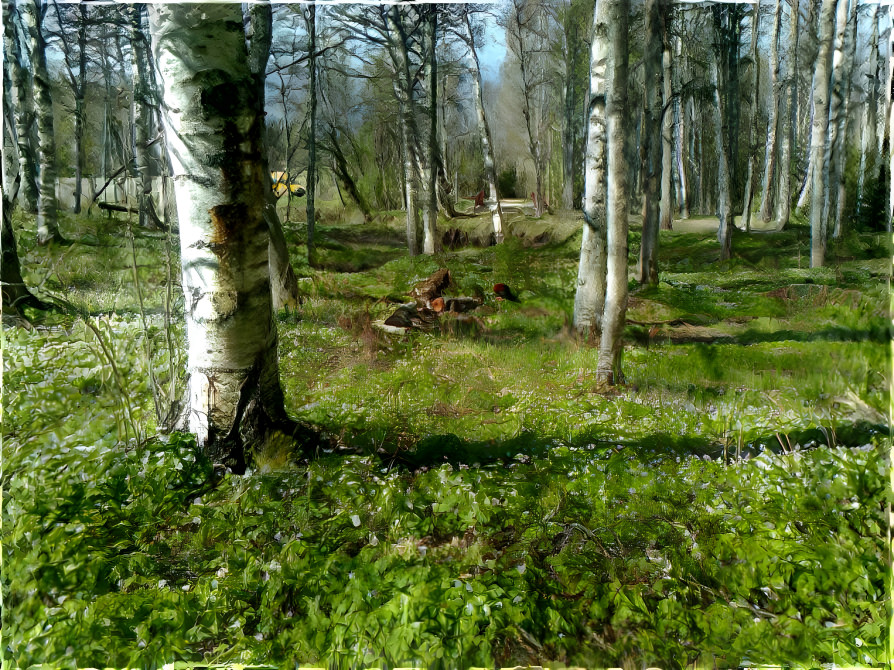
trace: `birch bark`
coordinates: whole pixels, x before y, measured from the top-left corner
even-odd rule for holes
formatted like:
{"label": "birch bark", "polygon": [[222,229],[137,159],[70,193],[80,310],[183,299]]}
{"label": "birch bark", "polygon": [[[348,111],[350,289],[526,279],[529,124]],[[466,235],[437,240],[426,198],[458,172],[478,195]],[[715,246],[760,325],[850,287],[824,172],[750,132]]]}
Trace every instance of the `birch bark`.
{"label": "birch bark", "polygon": [[287,424],[277,364],[277,336],[273,321],[268,260],[268,229],[264,212],[269,182],[262,159],[262,113],[256,79],[249,67],[241,7],[237,4],[155,4],[149,6],[154,55],[163,84],[164,124],[177,204],[188,343],[188,370],[186,426],[209,456],[241,473],[246,465],[245,444],[263,438],[270,426]]}
{"label": "birch bark", "polygon": [[627,38],[630,2],[626,0],[597,0],[597,4],[605,3],[609,21],[607,33],[611,48],[608,62],[606,87],[607,189],[606,247],[607,251],[605,304],[603,312],[602,329],[596,374],[597,382],[608,384],[620,383],[623,378],[621,370],[622,338],[628,299],[628,211],[629,201],[627,153],[625,149],[626,138],[628,69],[628,47]]}

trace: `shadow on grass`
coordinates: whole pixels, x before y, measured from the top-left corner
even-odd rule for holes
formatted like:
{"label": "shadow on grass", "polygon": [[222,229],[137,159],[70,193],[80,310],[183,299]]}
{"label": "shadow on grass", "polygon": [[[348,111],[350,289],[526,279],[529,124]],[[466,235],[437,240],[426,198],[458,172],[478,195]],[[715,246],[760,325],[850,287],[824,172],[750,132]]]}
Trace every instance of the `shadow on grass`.
{"label": "shadow on grass", "polygon": [[639,439],[611,439],[597,433],[582,433],[569,442],[525,431],[509,440],[467,441],[454,434],[435,435],[423,438],[412,448],[391,454],[376,454],[387,465],[415,470],[431,468],[448,463],[455,467],[479,467],[497,464],[527,463],[544,460],[560,465],[575,454],[589,453],[607,459],[621,454],[637,457],[647,462],[695,457],[716,460],[754,457],[765,451],[778,454],[823,446],[854,448],[870,444],[873,439],[890,433],[888,426],[862,421],[854,423],[839,423],[834,425],[765,434],[739,445],[723,444],[705,437],[672,435],[668,433],[655,433]]}

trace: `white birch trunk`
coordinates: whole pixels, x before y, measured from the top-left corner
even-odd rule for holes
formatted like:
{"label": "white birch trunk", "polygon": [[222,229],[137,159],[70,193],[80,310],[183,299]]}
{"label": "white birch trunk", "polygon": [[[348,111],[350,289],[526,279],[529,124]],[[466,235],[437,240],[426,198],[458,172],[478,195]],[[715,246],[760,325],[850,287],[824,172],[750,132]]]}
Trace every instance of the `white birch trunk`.
{"label": "white birch trunk", "polygon": [[249,68],[241,8],[239,4],[155,4],[149,6],[154,53],[163,86],[165,136],[172,168],[178,215],[188,343],[187,427],[210,457],[239,471],[245,468],[244,442],[267,425],[285,420],[277,363],[277,337],[272,316],[268,259],[268,228],[263,214],[269,177],[262,171],[262,117],[255,78]]}
{"label": "white birch trunk", "polygon": [[661,192],[659,210],[660,226],[661,230],[671,230],[673,218],[672,154],[673,122],[672,111],[666,103],[672,97],[672,59],[669,42],[665,40],[662,55],[663,96],[665,103],[662,125],[661,138]]}
{"label": "white birch trunk", "polygon": [[782,116],[781,137],[779,144],[779,157],[778,182],[776,202],[776,230],[781,231],[788,222],[790,214],[791,200],[791,181],[792,171],[791,151],[794,140],[793,135],[795,124],[795,115],[797,107],[797,72],[796,65],[799,19],[799,0],[792,0],[790,21],[787,83],[789,107],[788,112]]}
{"label": "white birch trunk", "polygon": [[867,175],[872,181],[877,177],[878,163],[876,150],[877,142],[877,115],[879,68],[879,32],[878,28],[879,12],[879,5],[875,5],[872,15],[872,31],[869,42],[869,63],[868,67],[869,81],[864,100],[861,134],[861,147],[857,194],[857,208],[858,214],[862,208],[864,198],[865,186]]}
{"label": "white birch trunk", "polygon": [[53,124],[53,108],[50,90],[50,82],[46,62],[46,46],[41,27],[41,10],[37,0],[27,0],[21,7],[21,15],[30,39],[31,56],[35,111],[37,116],[39,151],[39,200],[36,220],[38,244],[43,245],[63,241],[58,227],[56,191],[56,148]]}
{"label": "white birch trunk", "polygon": [[424,74],[427,85],[429,130],[428,140],[426,144],[425,195],[425,206],[423,210],[423,254],[432,255],[436,252],[438,244],[436,227],[438,210],[437,193],[438,140],[437,131],[437,17],[438,5],[432,4],[425,7],[424,28],[424,35],[428,46]]}
{"label": "white birch trunk", "polygon": [[728,134],[724,132],[723,123],[726,112],[722,92],[724,84],[720,75],[722,69],[716,60],[720,57],[716,55],[711,61],[710,66],[715,108],[714,113],[715,146],[717,153],[718,174],[717,205],[717,211],[719,223],[717,236],[720,247],[720,261],[729,259],[731,255],[731,242],[733,222],[730,194],[730,177],[728,159]]}
{"label": "white birch trunk", "polygon": [[811,267],[821,267],[824,262],[826,243],[826,228],[824,216],[826,212],[827,171],[826,148],[829,125],[829,113],[830,75],[835,27],[835,17],[838,0],[823,0],[820,18],[820,28],[819,47],[815,69],[813,100],[813,121],[810,159],[812,175],[810,207],[811,245]]}
{"label": "white birch trunk", "polygon": [[626,0],[597,0],[597,4],[607,3],[608,26],[607,33],[611,47],[608,61],[606,86],[607,190],[606,248],[607,252],[606,277],[606,291],[596,376],[598,383],[613,384],[622,382],[621,362],[623,329],[625,325],[628,296],[628,172],[625,129],[628,115],[627,95],[628,77],[628,47],[627,38],[630,2]]}
{"label": "white birch trunk", "polygon": [[[749,147],[746,174],[746,184],[743,202],[743,216],[746,232],[750,232],[751,226],[751,208],[753,196],[755,157],[756,149],[755,145],[758,132],[758,122],[759,118],[758,111],[760,72],[757,50],[757,39],[759,31],[760,13],[760,2],[755,1],[752,12],[751,41],[750,53],[752,61],[753,74],[752,85],[752,115],[749,133]],[[768,190],[763,193],[764,200],[769,199],[770,195]]]}
{"label": "white birch trunk", "polygon": [[847,159],[848,139],[851,127],[849,119],[851,88],[858,36],[857,29],[857,0],[851,0],[850,10],[845,35],[845,44],[841,66],[841,108],[836,122],[838,142],[837,153],[831,186],[835,191],[835,206],[833,232],[833,238],[837,239],[841,236],[843,214],[846,203],[846,175],[845,171]]}
{"label": "white birch trunk", "polygon": [[17,12],[13,2],[5,2],[3,6],[3,22],[5,53],[4,61],[8,66],[8,70],[11,100],[15,101],[14,109],[15,139],[16,143],[15,152],[18,161],[21,183],[19,191],[19,202],[25,211],[32,214],[37,212],[39,194],[37,160],[37,154],[33,140],[35,117],[32,95],[31,77],[28,69],[27,46],[22,44],[16,32]]}
{"label": "white birch trunk", "polygon": [[[761,220],[765,222],[771,221],[773,217],[773,203],[772,192],[773,186],[776,182],[777,148],[777,133],[779,122],[779,111],[781,107],[781,100],[785,93],[785,87],[780,83],[781,67],[781,60],[779,56],[779,48],[782,32],[781,25],[783,0],[777,0],[774,15],[774,25],[771,46],[770,63],[771,73],[770,88],[771,94],[766,145],[765,150],[765,166],[762,183],[762,197],[760,213]],[[787,170],[787,165],[782,168]]]}
{"label": "white birch trunk", "polygon": [[419,253],[417,230],[419,226],[418,197],[419,175],[415,159],[417,138],[416,125],[412,96],[412,81],[409,69],[407,46],[398,5],[393,5],[386,13],[386,21],[388,28],[388,48],[394,69],[393,90],[399,104],[402,145],[406,217],[406,232],[409,255],[414,256]]}
{"label": "white birch trunk", "polygon": [[596,335],[601,332],[602,316],[605,299],[606,265],[606,154],[606,85],[607,69],[611,53],[611,45],[609,41],[609,24],[608,1],[599,0],[595,3],[594,16],[594,32],[591,45],[590,68],[589,103],[585,162],[583,208],[584,221],[581,253],[575,298],[573,322],[576,332],[583,336]]}

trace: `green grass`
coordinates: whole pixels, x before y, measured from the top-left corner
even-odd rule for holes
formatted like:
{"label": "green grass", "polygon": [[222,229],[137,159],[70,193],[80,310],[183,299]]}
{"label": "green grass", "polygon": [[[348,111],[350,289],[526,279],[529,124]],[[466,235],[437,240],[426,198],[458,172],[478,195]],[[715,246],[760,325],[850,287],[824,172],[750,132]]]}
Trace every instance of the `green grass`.
{"label": "green grass", "polygon": [[[321,264],[308,266],[302,222],[285,225],[304,302],[297,313],[279,315],[280,371],[289,413],[338,437],[347,449],[298,462],[287,444],[267,445],[245,478],[216,473],[185,435],[157,439],[148,372],[150,364],[161,384],[182,383],[182,326],[174,327],[175,361],[169,361],[163,319],[164,237],[138,234],[134,241],[150,326],[144,331],[133,286],[131,254],[118,219],[65,217],[61,228],[78,244],[46,250],[33,244],[33,220],[16,216],[19,246],[28,283],[69,299],[81,315],[47,315],[34,330],[5,328],[3,454],[4,668],[45,662],[61,667],[154,666],[173,661],[345,667],[495,667],[540,664],[598,667],[724,667],[759,663],[877,665],[885,663],[883,513],[890,497],[887,482],[888,328],[886,272],[891,262],[876,235],[852,235],[832,250],[828,269],[802,268],[808,241],[804,228],[735,237],[736,258],[719,269],[712,235],[661,233],[661,283],[632,293],[627,332],[623,385],[608,392],[595,385],[596,348],[569,335],[581,226],[574,217],[514,218],[515,237],[499,247],[472,247],[411,259],[401,248],[401,213],[385,213],[368,226],[338,223],[339,207],[324,203],[318,234]],[[446,265],[452,272],[451,295],[487,295],[476,322],[394,337],[375,327],[421,278]],[[512,285],[522,303],[497,302],[488,294],[498,280]],[[454,223],[470,232],[487,225],[486,216]],[[529,243],[546,229],[558,231],[550,242]]]}

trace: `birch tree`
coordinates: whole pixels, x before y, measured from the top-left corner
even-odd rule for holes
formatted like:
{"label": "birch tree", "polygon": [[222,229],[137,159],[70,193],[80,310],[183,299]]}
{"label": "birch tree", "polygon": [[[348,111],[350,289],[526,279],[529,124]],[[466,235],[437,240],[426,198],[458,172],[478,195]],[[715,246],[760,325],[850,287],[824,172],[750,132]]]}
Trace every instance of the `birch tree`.
{"label": "birch tree", "polygon": [[317,70],[316,44],[317,30],[316,4],[310,2],[302,10],[308,36],[308,113],[307,144],[308,155],[307,160],[306,207],[307,247],[308,260],[311,265],[316,264],[316,257],[314,236],[315,232],[315,197],[318,178],[317,171]]}
{"label": "birch tree", "polygon": [[[762,181],[760,217],[763,222],[771,221],[774,213],[772,191],[777,181],[776,176],[777,162],[779,114],[786,89],[781,81],[781,61],[779,53],[779,49],[782,36],[782,17],[784,0],[776,0],[776,5],[774,11],[773,30],[771,36],[771,47],[769,63],[770,73],[770,104],[768,112],[768,121],[764,168]],[[782,169],[789,169],[786,165]]]}
{"label": "birch tree", "polygon": [[19,13],[14,2],[4,2],[2,6],[4,38],[4,62],[7,66],[6,79],[10,86],[11,99],[16,100],[14,110],[15,151],[19,164],[18,173],[20,181],[19,194],[19,201],[24,210],[32,214],[37,213],[38,193],[37,145],[35,140],[36,118],[31,94],[32,84],[28,54],[27,39],[23,38],[18,27],[20,23]]}
{"label": "birch tree", "polygon": [[606,227],[606,291],[596,376],[598,383],[612,384],[622,381],[621,365],[622,335],[625,324],[628,295],[627,283],[628,251],[628,169],[625,146],[626,139],[628,68],[628,45],[627,38],[630,0],[597,0],[597,4],[607,3],[607,37],[610,44],[610,54],[607,69],[606,100],[607,171],[606,206],[607,210]]}
{"label": "birch tree", "polygon": [[[667,103],[673,95],[672,86],[673,62],[670,42],[666,34],[663,36],[662,53],[662,76],[663,108],[661,135],[661,191],[659,209],[660,230],[672,230],[673,214],[672,154],[673,120],[672,112]],[[665,14],[664,27],[666,33],[667,27],[667,18]],[[666,13],[663,7],[661,12]]]}
{"label": "birch tree", "polygon": [[710,59],[709,68],[711,75],[711,85],[714,97],[714,108],[713,112],[718,173],[718,190],[717,211],[719,223],[717,236],[720,247],[720,261],[730,259],[733,227],[733,220],[730,187],[730,165],[731,161],[730,140],[727,128],[729,121],[727,105],[727,98],[723,92],[728,90],[728,84],[726,80],[729,75],[726,65],[726,46],[721,35],[721,18],[724,7],[712,6],[714,25],[714,57]]}
{"label": "birch tree", "polygon": [[268,260],[268,228],[264,215],[269,179],[264,173],[262,138],[263,118],[256,79],[249,66],[241,7],[237,4],[155,4],[149,6],[154,55],[163,84],[165,134],[173,173],[180,231],[180,243],[188,345],[188,379],[184,426],[196,435],[198,444],[213,459],[242,473],[247,463],[246,444],[264,442],[274,428],[294,435],[294,428],[285,415],[277,361],[277,336],[273,321]]}
{"label": "birch tree", "polygon": [[[2,313],[7,314],[20,314],[24,307],[46,308],[44,304],[32,294],[25,284],[22,274],[12,222],[12,217],[20,184],[20,168],[16,134],[15,106],[24,100],[25,90],[13,87],[10,73],[12,52],[8,50],[11,45],[4,44],[7,49],[4,60],[2,103],[2,161],[0,168],[0,190],[2,190],[2,233],[0,239],[0,285],[2,289]],[[9,20],[7,3],[3,5],[3,17],[5,21]],[[4,27],[9,28],[7,22]]]}
{"label": "birch tree", "polygon": [[668,99],[662,100],[663,73],[662,68],[662,54],[666,48],[664,42],[667,0],[646,0],[644,13],[645,17],[644,52],[643,56],[644,76],[644,103],[645,111],[644,126],[640,144],[640,168],[643,187],[643,199],[642,212],[643,218],[641,244],[638,268],[638,279],[641,284],[657,285],[658,280],[659,183],[665,166],[670,173],[670,166],[661,161],[663,118],[672,118],[672,110]]}
{"label": "birch tree", "polygon": [[596,0],[594,9],[593,34],[591,45],[587,137],[584,171],[584,187],[583,208],[584,224],[574,307],[573,324],[577,333],[582,336],[597,336],[601,332],[606,286],[606,223],[607,219],[606,166],[607,151],[606,110],[607,83],[608,69],[612,55],[609,37],[610,0]]}
{"label": "birch tree", "polygon": [[810,162],[812,181],[810,201],[811,253],[810,267],[820,267],[824,264],[826,244],[826,197],[828,182],[828,162],[826,158],[826,146],[829,127],[829,102],[831,69],[836,11],[839,0],[823,0],[819,20],[820,33],[818,53],[814,71],[813,116]]}
{"label": "birch tree", "polygon": [[786,83],[788,107],[787,112],[782,115],[780,132],[778,182],[776,201],[776,230],[780,231],[788,223],[791,205],[791,182],[792,168],[791,151],[794,140],[793,134],[796,123],[797,103],[797,53],[800,15],[799,8],[799,0],[791,0],[791,12],[789,20],[788,58],[787,56],[788,69]]}
{"label": "birch tree", "polygon": [[27,0],[22,6],[21,18],[29,36],[35,110],[37,118],[39,149],[39,196],[37,216],[37,240],[40,245],[65,242],[58,227],[56,191],[56,147],[53,123],[53,108],[49,76],[46,63],[46,42],[41,28],[46,7],[36,0]]}

